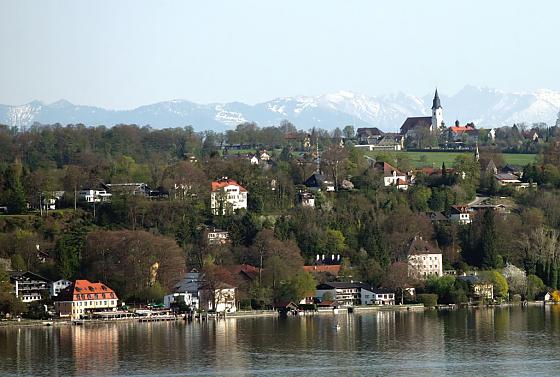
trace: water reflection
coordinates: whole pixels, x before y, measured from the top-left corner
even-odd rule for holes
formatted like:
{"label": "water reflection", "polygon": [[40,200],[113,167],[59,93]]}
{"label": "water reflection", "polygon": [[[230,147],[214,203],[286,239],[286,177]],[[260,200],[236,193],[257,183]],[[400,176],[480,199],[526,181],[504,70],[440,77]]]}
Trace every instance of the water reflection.
{"label": "water reflection", "polygon": [[98,325],[50,327],[0,327],[0,375],[77,375],[241,375],[283,376],[292,375],[322,376],[326,374],[353,375],[490,375],[531,375],[536,374],[555,375],[560,365],[556,355],[560,342],[560,306],[536,306],[527,308],[473,309],[444,312],[401,312],[385,311],[356,314],[322,315],[286,318],[240,318],[189,324],[184,322],[144,323],[107,323]]}

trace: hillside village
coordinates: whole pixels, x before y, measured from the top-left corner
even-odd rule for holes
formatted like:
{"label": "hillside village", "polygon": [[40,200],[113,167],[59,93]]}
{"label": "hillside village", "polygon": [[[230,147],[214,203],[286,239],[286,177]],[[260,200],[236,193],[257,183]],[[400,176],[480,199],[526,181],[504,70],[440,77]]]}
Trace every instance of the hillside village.
{"label": "hillside village", "polygon": [[[430,115],[404,119],[399,133],[387,133],[375,127],[301,131],[286,120],[276,127],[261,128],[248,122],[222,134],[209,131],[196,134],[192,128],[156,130],[130,125],[87,127],[80,125],[38,125],[22,131],[0,125],[0,316],[53,317],[75,319],[129,315],[127,309],[155,305],[171,310],[221,313],[252,309],[313,310],[370,305],[437,304],[487,304],[542,299],[558,299],[560,226],[560,123],[550,128],[517,126],[479,130],[474,123],[445,122],[442,104],[436,89]],[[413,166],[404,151],[430,153],[461,152],[451,164]],[[505,163],[505,153],[535,153],[535,161],[522,166]]]}

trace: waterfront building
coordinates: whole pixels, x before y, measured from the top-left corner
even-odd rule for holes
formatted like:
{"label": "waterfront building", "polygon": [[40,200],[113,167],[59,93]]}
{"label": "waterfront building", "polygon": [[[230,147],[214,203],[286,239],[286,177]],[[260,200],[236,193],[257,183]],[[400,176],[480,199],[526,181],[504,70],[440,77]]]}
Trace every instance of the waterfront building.
{"label": "waterfront building", "polygon": [[10,282],[14,288],[14,293],[17,298],[26,303],[37,301],[50,297],[50,289],[51,281],[37,274],[27,271],[25,272],[15,271],[10,273]]}
{"label": "waterfront building", "polygon": [[92,315],[96,312],[111,311],[115,311],[117,307],[117,302],[118,298],[114,291],[101,282],[93,283],[87,280],[77,280],[68,287],[60,292],[54,302],[55,312],[61,317],[68,317],[72,320],[81,319]]}
{"label": "waterfront building", "polygon": [[315,297],[321,300],[333,300],[342,306],[368,305],[379,304],[394,304],[395,297],[394,292],[382,289],[375,289],[363,283],[355,282],[330,282],[317,285]]}

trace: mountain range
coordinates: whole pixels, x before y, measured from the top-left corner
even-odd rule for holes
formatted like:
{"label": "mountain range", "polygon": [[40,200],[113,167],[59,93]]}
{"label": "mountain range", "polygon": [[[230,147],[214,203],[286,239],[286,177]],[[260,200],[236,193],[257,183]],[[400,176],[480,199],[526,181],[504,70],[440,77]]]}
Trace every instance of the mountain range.
{"label": "mountain range", "polygon": [[[128,124],[149,125],[154,128],[179,127],[191,125],[197,130],[227,130],[244,121],[254,121],[260,126],[278,125],[285,118],[301,129],[319,128],[332,129],[350,124],[356,127],[374,126],[386,131],[397,131],[407,117],[429,115],[433,94],[419,97],[402,93],[378,96],[369,96],[346,91],[340,91],[315,97],[305,96],[277,98],[266,102],[250,105],[239,102],[200,104],[184,100],[173,100],[146,105],[130,110],[110,110],[98,107],[75,105],[63,99],[48,105],[37,100],[20,106],[0,105],[0,123],[21,128],[30,126],[36,122],[43,124],[70,124],[103,125]],[[560,92],[542,89],[529,93],[507,92],[494,89],[467,86],[455,94],[448,97],[439,90],[445,121],[449,126],[459,119],[461,125],[472,121],[479,127],[491,128],[511,125],[515,123],[540,123],[555,124],[560,107]]]}

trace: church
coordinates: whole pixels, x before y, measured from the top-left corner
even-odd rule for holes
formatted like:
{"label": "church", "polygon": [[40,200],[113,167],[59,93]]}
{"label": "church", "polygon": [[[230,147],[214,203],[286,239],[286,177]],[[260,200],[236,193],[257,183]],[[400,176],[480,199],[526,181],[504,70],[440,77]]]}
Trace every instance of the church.
{"label": "church", "polygon": [[414,117],[408,117],[403,124],[400,129],[400,134],[406,137],[414,137],[420,128],[428,128],[430,132],[432,132],[444,126],[443,115],[443,110],[437,89],[436,88],[435,93],[433,100],[432,111],[432,116]]}

